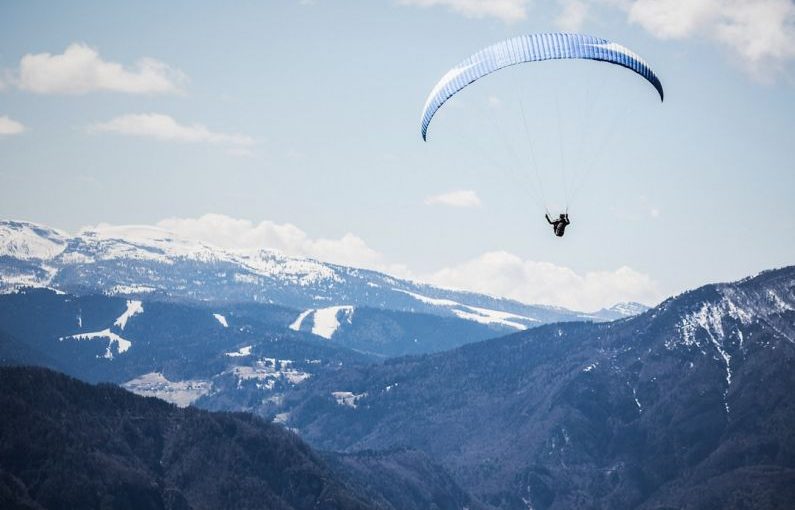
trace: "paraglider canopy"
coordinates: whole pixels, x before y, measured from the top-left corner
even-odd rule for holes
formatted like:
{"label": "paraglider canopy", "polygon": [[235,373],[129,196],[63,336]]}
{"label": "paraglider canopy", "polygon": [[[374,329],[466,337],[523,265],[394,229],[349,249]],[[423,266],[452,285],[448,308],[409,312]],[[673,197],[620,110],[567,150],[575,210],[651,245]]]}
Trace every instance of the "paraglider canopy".
{"label": "paraglider canopy", "polygon": [[657,91],[662,102],[664,95],[663,87],[659,79],[644,60],[629,49],[608,40],[587,35],[570,33],[540,33],[515,37],[492,45],[477,52],[447,72],[434,87],[426,100],[421,119],[421,132],[423,140],[427,140],[427,131],[435,114],[447,100],[476,80],[503,68],[518,64],[557,59],[579,59],[600,61],[624,67],[633,71],[648,81]]}

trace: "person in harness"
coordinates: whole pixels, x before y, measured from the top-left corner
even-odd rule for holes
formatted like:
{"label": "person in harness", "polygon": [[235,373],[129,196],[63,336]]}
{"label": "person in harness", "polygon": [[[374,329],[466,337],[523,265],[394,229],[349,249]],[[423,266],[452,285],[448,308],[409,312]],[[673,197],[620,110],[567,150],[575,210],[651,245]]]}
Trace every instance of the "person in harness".
{"label": "person in harness", "polygon": [[552,221],[547,213],[545,216],[549,224],[553,226],[554,234],[559,237],[563,237],[565,233],[566,226],[570,225],[570,221],[567,213],[561,213],[558,220]]}

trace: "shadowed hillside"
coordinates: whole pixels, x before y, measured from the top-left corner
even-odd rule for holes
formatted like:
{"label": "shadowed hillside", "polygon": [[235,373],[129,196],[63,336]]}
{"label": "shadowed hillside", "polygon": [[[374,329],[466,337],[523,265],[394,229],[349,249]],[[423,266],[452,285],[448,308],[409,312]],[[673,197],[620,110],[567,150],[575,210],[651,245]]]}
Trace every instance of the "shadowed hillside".
{"label": "shadowed hillside", "polygon": [[23,506],[53,508],[262,508],[285,509],[314,508],[365,509],[374,507],[337,480],[321,460],[296,435],[249,415],[211,413],[194,409],[179,409],[160,400],[141,398],[112,385],[92,386],[47,370],[30,368],[2,368],[0,372],[0,407],[3,417],[0,423],[0,461],[3,507]]}
{"label": "shadowed hillside", "polygon": [[93,386],[42,368],[0,367],[0,494],[0,508],[59,508],[206,509],[225,508],[298,509],[452,510],[466,506],[474,510],[482,507],[466,493],[441,468],[420,452],[404,450],[365,455],[316,454],[295,434],[248,414],[213,413],[192,408],[181,409],[156,399],[139,397],[110,384]]}

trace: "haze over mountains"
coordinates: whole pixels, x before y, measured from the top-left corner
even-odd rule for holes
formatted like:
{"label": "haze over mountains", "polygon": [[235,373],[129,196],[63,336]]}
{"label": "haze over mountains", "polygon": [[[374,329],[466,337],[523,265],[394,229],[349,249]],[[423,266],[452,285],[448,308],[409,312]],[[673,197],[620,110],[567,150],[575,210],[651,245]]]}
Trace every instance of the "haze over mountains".
{"label": "haze over mountains", "polygon": [[[621,306],[613,313],[640,314],[604,323],[605,316],[529,305],[395,279],[379,273],[282,256],[272,252],[236,253],[170,237],[162,232],[85,232],[73,237],[27,223],[4,222],[0,234],[0,362],[50,367],[90,382],[113,382],[139,394],[216,411],[249,411],[290,429],[323,454],[306,453],[339,497],[372,508],[568,509],[572,508],[790,508],[795,500],[795,408],[789,398],[795,385],[795,266],[769,271],[736,283],[709,285],[672,298],[651,309]],[[9,465],[9,452],[0,455],[0,468],[11,474],[10,491],[29,503],[37,492]],[[119,396],[120,409],[93,410],[96,418],[142,404]],[[15,385],[4,406],[26,398],[24,385]],[[38,377],[59,387],[58,376],[35,373],[3,377]],[[78,397],[70,401],[76,419],[85,412]],[[200,508],[190,490],[178,489],[191,506]],[[157,408],[174,421],[177,411],[168,406]],[[168,480],[155,470],[140,480]],[[259,422],[245,419],[254,436]],[[213,423],[224,419],[197,413]],[[221,448],[209,441],[200,448]]]}

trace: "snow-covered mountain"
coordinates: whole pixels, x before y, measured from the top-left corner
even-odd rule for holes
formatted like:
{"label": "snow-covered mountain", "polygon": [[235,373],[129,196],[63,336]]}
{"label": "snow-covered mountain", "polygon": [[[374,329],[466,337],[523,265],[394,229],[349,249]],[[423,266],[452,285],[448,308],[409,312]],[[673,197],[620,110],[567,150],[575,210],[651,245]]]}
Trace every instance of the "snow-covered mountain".
{"label": "snow-covered mountain", "polygon": [[357,307],[365,307],[457,317],[491,326],[500,331],[515,331],[551,322],[578,320],[611,320],[632,315],[643,310],[633,305],[615,307],[590,314],[554,307],[535,305],[469,292],[451,290],[393,277],[379,272],[336,265],[305,258],[287,256],[269,249],[245,251],[223,249],[201,242],[179,237],[167,231],[150,226],[100,227],[84,230],[73,236],[44,226],[18,221],[1,221],[0,226],[0,293],[11,292],[21,287],[47,287],[74,294],[102,293],[140,299],[221,303],[275,303],[300,310],[309,321],[295,319],[298,329],[310,324],[324,336],[333,334],[334,325],[343,320]]}
{"label": "snow-covered mountain", "polygon": [[36,259],[41,260],[49,260],[64,250],[65,245],[68,235],[53,229],[25,222],[6,221],[0,223],[0,256],[6,256],[22,260]]}

